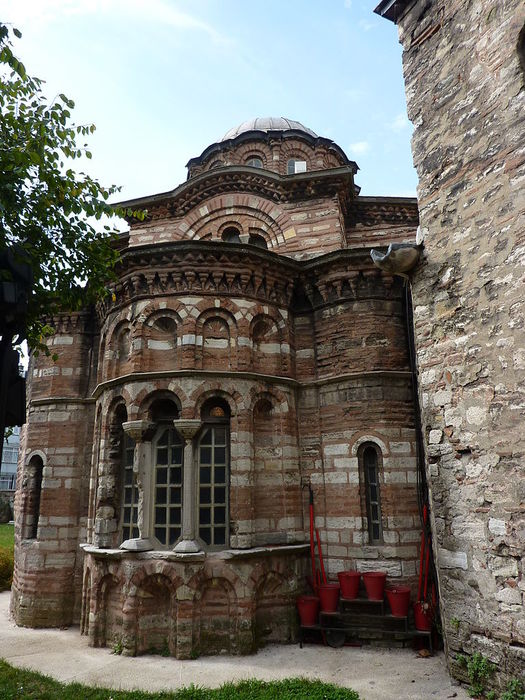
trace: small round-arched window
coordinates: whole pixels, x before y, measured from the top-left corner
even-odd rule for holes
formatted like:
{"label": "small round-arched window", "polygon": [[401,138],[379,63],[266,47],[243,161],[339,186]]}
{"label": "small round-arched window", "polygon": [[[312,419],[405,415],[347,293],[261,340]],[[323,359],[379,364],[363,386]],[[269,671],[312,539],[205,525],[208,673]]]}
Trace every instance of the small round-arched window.
{"label": "small round-arched window", "polygon": [[307,165],[305,160],[293,158],[287,161],[287,175],[301,173],[307,171]]}
{"label": "small round-arched window", "polygon": [[267,249],[267,243],[264,237],[259,234],[250,234],[249,239],[249,244],[260,248]]}
{"label": "small round-arched window", "polygon": [[252,156],[247,160],[245,164],[248,166],[256,168],[263,168],[263,162],[261,158],[256,156]]}
{"label": "small round-arched window", "polygon": [[360,453],[361,468],[364,473],[365,491],[366,506],[368,523],[369,537],[370,544],[379,544],[383,542],[382,519],[380,491],[379,466],[379,458],[378,450],[375,445],[369,443],[364,446]]}
{"label": "small round-arched window", "polygon": [[226,228],[222,233],[222,241],[229,243],[241,243],[240,237],[240,233],[238,229],[232,226]]}

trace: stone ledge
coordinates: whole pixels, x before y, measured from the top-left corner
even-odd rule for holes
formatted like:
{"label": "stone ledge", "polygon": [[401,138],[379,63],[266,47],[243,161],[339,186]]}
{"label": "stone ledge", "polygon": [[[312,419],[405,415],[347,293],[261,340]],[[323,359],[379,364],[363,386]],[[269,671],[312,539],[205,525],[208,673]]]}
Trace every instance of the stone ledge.
{"label": "stone ledge", "polygon": [[172,550],[133,551],[118,549],[100,549],[88,543],[83,543],[78,546],[86,553],[98,559],[110,559],[119,560],[123,559],[158,560],[185,562],[199,562],[208,559],[219,559],[223,560],[236,559],[243,559],[260,556],[269,556],[277,554],[289,554],[294,553],[301,554],[309,550],[309,544],[278,545],[261,546],[247,549],[237,550],[230,549],[219,551],[188,553],[179,553]]}

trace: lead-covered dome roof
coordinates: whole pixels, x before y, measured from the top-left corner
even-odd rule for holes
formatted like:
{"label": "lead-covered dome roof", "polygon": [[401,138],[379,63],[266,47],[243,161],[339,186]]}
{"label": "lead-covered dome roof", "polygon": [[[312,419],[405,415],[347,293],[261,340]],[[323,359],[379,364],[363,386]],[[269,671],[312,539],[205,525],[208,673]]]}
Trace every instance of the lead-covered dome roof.
{"label": "lead-covered dome roof", "polygon": [[306,127],[298,121],[289,119],[282,117],[258,117],[246,121],[235,127],[228,130],[220,140],[222,142],[227,140],[234,139],[241,134],[252,131],[262,131],[266,132],[273,131],[284,131],[291,130],[303,132],[314,138],[318,137],[314,131]]}

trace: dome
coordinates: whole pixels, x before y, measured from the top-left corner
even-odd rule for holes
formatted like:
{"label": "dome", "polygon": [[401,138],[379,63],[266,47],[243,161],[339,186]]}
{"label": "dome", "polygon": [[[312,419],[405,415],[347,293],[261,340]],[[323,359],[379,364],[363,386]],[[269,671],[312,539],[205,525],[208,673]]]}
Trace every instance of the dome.
{"label": "dome", "polygon": [[256,118],[248,120],[233,128],[227,131],[220,141],[224,141],[233,139],[243,133],[253,131],[262,131],[266,132],[273,131],[285,131],[290,130],[301,131],[317,139],[317,134],[297,121],[281,117],[265,117],[263,118]]}

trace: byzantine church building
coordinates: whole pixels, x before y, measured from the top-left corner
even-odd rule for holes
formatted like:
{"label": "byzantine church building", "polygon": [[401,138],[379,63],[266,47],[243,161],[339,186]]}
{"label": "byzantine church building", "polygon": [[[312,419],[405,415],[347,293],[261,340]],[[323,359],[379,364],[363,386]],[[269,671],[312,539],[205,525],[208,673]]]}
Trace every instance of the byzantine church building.
{"label": "byzantine church building", "polygon": [[130,221],[130,231],[117,241],[122,255],[110,293],[96,308],[54,317],[50,348],[59,358],[31,358],[28,419],[23,431],[16,500],[16,555],[11,608],[17,624],[36,627],[78,624],[93,646],[120,646],[130,656],[162,649],[181,659],[207,653],[250,653],[266,641],[287,642],[296,638],[295,599],[304,589],[310,567],[308,485],[313,489],[316,515],[328,578],[346,569],[387,571],[391,581],[417,587],[420,525],[413,378],[408,341],[407,301],[404,279],[375,266],[370,253],[394,243],[415,244],[418,216],[416,199],[362,196],[354,181],[358,168],[336,143],[287,118],[259,118],[244,122],[188,162],[188,180],[171,191],[122,203],[148,212],[144,221]]}

